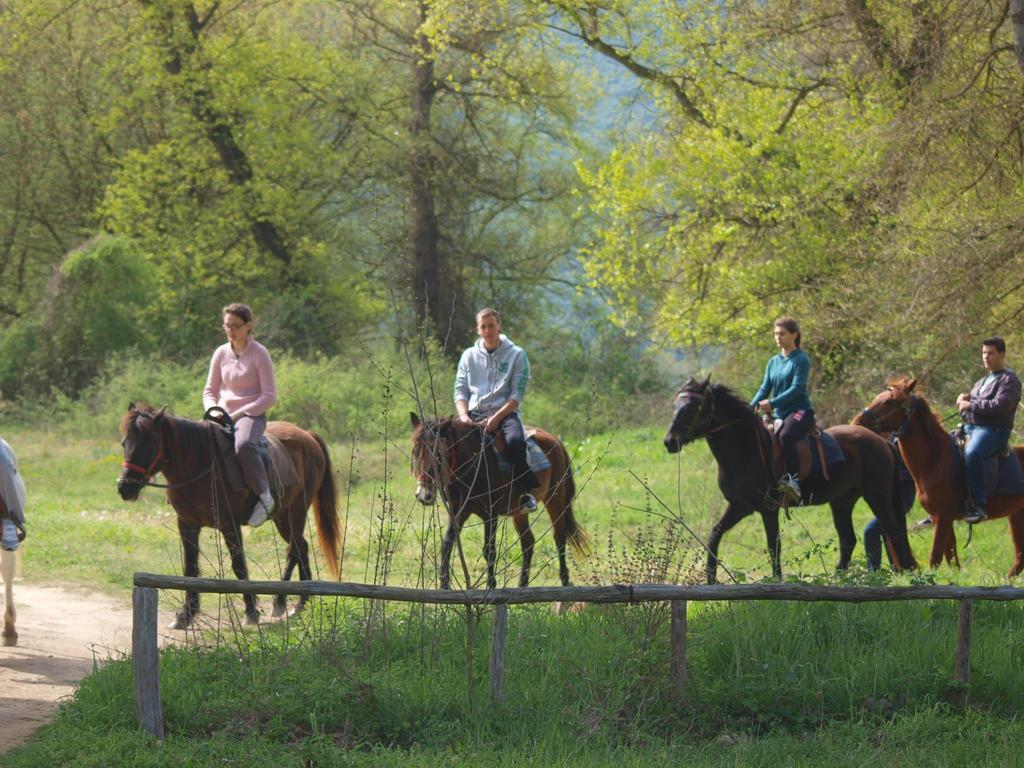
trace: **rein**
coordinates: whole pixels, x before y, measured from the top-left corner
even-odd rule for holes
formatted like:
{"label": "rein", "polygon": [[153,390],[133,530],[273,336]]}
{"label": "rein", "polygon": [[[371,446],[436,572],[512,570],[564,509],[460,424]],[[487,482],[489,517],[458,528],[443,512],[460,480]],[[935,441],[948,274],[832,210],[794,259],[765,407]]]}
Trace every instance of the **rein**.
{"label": "rein", "polygon": [[144,468],[125,459],[122,463],[122,468],[142,474],[144,478],[140,481],[126,476],[119,479],[119,483],[144,487],[151,487],[165,489],[176,489],[188,486],[210,475],[214,470],[219,456],[216,452],[212,431],[209,437],[214,448],[210,466],[202,472],[180,483],[157,483],[151,479],[162,470],[158,467],[162,463],[170,463],[164,452],[164,434],[161,426],[159,430],[159,443],[154,456],[148,467]]}

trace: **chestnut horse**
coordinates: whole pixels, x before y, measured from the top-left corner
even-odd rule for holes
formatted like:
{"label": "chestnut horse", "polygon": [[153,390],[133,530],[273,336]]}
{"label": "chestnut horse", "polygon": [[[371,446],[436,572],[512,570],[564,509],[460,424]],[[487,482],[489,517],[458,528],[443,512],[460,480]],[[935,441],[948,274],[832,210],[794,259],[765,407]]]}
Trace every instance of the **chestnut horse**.
{"label": "chestnut horse", "polygon": [[[158,471],[167,479],[167,498],[175,510],[182,545],[185,576],[199,576],[199,531],[203,526],[219,529],[230,553],[233,572],[240,581],[249,578],[240,529],[251,514],[255,498],[248,490],[232,491],[220,473],[220,462],[212,430],[222,428],[215,423],[172,417],[162,410],[131,405],[121,421],[125,465],[117,483],[122,500],[133,501]],[[318,435],[286,422],[269,422],[265,434],[279,438],[294,463],[298,484],[285,487],[272,518],[279,534],[289,544],[282,580],[287,582],[297,565],[300,580],[312,579],[308,544],[304,536],[308,506],[313,503],[320,547],[331,575],[339,578],[339,549],[341,532],[332,469],[326,445]],[[183,629],[190,625],[199,609],[199,593],[187,592],[184,606],[170,628]],[[257,624],[260,616],[254,595],[244,595],[246,623]],[[275,596],[273,617],[282,616],[286,610],[286,596]],[[306,597],[300,597],[294,611],[303,609]]]}
{"label": "chestnut horse", "polygon": [[[897,431],[901,455],[915,482],[920,503],[932,518],[934,531],[930,562],[932,568],[938,567],[943,558],[949,563],[959,566],[953,520],[965,517],[967,494],[963,471],[956,465],[962,460],[956,455],[949,435],[923,396],[914,391],[917,380],[904,377],[889,382],[886,388],[854,420],[878,432]],[[1024,495],[991,496],[987,504],[987,518],[1008,518],[1015,549],[1015,558],[1008,575],[1012,578],[1024,571]],[[1013,448],[1024,465],[1024,445]]]}
{"label": "chestnut horse", "polygon": [[[518,505],[519,493],[512,490],[511,475],[499,470],[493,447],[484,445],[482,428],[449,418],[423,421],[414,413],[410,413],[413,432],[412,469],[417,481],[415,496],[424,505],[433,504],[440,493],[448,509],[449,521],[442,541],[439,580],[441,589],[450,589],[450,563],[452,548],[464,524],[471,514],[476,514],[484,520],[484,552],[487,566],[487,587],[496,589],[495,566],[496,553],[495,538],[498,515],[511,516],[519,535],[522,557],[519,587],[527,587],[534,544],[527,511]],[[534,472],[540,484],[533,494],[545,505],[551,520],[558,554],[560,579],[563,586],[570,586],[565,547],[567,541],[577,553],[584,554],[588,551],[588,536],[575,519],[572,507],[575,489],[569,454],[557,437],[538,429],[533,437],[551,464],[550,468]]]}
{"label": "chestnut horse", "polygon": [[[744,518],[756,511],[761,514],[774,578],[781,579],[781,544],[779,534],[779,502],[773,497],[776,480],[771,465],[771,434],[748,404],[722,385],[711,385],[709,376],[702,384],[690,379],[679,391],[675,400],[675,413],[663,442],[669,453],[677,453],[683,445],[704,437],[718,465],[718,484],[727,502],[726,511],[713,528],[708,543],[706,574],[709,585],[717,581],[718,549],[722,536]],[[894,570],[914,569],[917,565],[908,543],[904,517],[898,514],[899,487],[894,454],[885,440],[864,427],[843,425],[827,429],[842,450],[846,461],[829,468],[830,480],[818,476],[801,481],[806,505],[829,503],[839,539],[839,570],[848,567],[856,541],[851,511],[862,495],[881,522],[890,551]]]}

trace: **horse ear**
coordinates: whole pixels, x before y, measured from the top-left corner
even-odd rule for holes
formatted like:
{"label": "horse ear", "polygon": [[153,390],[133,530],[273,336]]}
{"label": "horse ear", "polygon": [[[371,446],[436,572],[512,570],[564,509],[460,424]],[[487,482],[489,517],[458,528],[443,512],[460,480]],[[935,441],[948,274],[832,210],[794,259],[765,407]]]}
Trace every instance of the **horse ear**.
{"label": "horse ear", "polygon": [[162,421],[166,413],[167,407],[169,406],[165,405],[157,412],[153,418],[153,423],[158,424]]}
{"label": "horse ear", "polygon": [[913,390],[916,385],[916,378],[912,378],[905,389],[909,392],[913,391]]}
{"label": "horse ear", "polygon": [[708,387],[711,379],[711,375],[710,372],[701,385],[701,389],[704,390]]}
{"label": "horse ear", "polygon": [[130,402],[128,407],[128,411],[130,412],[134,412],[136,410],[136,406],[134,402]]}
{"label": "horse ear", "polygon": [[411,426],[415,429],[420,425],[421,421],[418,415],[414,412],[410,412],[410,418]]}

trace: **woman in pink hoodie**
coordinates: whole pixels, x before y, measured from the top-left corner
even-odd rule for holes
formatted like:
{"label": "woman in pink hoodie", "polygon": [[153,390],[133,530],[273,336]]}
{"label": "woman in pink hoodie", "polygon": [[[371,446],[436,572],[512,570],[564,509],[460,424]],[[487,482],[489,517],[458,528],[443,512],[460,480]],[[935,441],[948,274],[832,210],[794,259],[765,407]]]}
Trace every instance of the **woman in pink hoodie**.
{"label": "woman in pink hoodie", "polygon": [[267,349],[253,338],[253,314],[250,307],[241,303],[232,303],[222,309],[223,326],[228,342],[217,348],[212,357],[203,397],[204,409],[218,406],[224,409],[234,422],[235,450],[247,487],[259,497],[247,524],[254,526],[261,525],[273,512],[275,502],[270,492],[266,472],[257,450],[258,443],[266,428],[266,413],[277,400],[273,364]]}

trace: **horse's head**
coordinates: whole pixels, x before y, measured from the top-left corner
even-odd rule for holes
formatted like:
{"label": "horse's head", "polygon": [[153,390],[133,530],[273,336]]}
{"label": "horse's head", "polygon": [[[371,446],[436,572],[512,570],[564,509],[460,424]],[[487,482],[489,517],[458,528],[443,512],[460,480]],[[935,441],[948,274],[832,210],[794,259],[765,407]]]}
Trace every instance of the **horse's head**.
{"label": "horse's head", "polygon": [[415,497],[421,504],[428,505],[435,503],[439,490],[448,480],[452,471],[450,457],[452,442],[452,419],[421,420],[416,413],[409,413],[413,430],[411,468],[413,475],[417,479]]}
{"label": "horse's head", "polygon": [[674,399],[674,415],[663,442],[669,453],[676,453],[685,445],[705,435],[711,425],[714,413],[714,398],[709,375],[702,383],[690,378],[681,388]]}
{"label": "horse's head", "polygon": [[916,407],[919,398],[912,393],[917,380],[906,377],[889,380],[885,390],[876,396],[869,405],[860,412],[851,422],[855,425],[863,426],[877,433],[884,434],[900,432]]}
{"label": "horse's head", "polygon": [[135,500],[149,480],[159,469],[165,458],[163,450],[163,426],[166,407],[159,410],[131,403],[121,422],[122,442],[124,453],[122,472],[118,479],[117,487],[121,498],[126,501]]}

